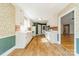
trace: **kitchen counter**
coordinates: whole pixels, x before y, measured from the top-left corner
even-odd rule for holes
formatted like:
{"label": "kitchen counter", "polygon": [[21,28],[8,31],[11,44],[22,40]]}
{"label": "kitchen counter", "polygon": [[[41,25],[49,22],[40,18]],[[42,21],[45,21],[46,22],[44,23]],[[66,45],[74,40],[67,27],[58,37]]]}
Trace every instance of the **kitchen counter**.
{"label": "kitchen counter", "polygon": [[57,43],[57,31],[45,31],[45,35],[49,42],[53,43]]}

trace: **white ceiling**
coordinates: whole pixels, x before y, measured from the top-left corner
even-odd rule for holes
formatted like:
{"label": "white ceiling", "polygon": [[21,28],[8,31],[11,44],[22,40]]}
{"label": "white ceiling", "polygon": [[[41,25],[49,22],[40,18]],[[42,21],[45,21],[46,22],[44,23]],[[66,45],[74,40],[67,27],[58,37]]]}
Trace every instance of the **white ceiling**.
{"label": "white ceiling", "polygon": [[39,21],[42,22],[47,22],[47,20],[52,19],[66,6],[69,4],[67,3],[17,3],[16,5],[20,6],[20,8],[22,8],[27,16],[33,20],[31,21],[38,22],[39,22],[38,18],[39,18],[43,19]]}

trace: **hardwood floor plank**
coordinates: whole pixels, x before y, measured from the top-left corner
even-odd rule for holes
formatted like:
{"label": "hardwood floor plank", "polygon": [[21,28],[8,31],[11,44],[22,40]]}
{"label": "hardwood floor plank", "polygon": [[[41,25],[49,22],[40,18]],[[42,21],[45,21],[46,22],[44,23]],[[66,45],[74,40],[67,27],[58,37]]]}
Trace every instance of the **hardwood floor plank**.
{"label": "hardwood floor plank", "polygon": [[33,37],[32,41],[30,42],[28,46],[24,49],[16,49],[8,55],[11,56],[73,56],[74,54],[73,53],[69,53],[62,45],[57,44],[53,44],[48,41],[47,40],[45,37],[46,36],[42,36],[41,35]]}
{"label": "hardwood floor plank", "polygon": [[64,48],[70,52],[68,53],[73,53],[74,51],[74,35],[62,35],[61,39],[62,37],[61,42],[61,43]]}

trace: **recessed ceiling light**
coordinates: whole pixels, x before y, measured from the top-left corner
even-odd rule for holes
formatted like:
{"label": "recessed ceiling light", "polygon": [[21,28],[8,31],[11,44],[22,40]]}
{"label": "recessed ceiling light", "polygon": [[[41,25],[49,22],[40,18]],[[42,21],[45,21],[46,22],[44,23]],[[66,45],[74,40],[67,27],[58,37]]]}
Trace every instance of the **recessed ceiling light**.
{"label": "recessed ceiling light", "polygon": [[40,17],[38,20],[42,20]]}

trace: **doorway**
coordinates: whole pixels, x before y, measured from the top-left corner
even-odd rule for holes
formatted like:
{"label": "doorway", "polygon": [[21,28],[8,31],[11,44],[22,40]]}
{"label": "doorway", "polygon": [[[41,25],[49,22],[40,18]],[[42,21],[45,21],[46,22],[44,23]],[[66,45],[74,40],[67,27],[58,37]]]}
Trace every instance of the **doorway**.
{"label": "doorway", "polygon": [[39,35],[44,35],[45,33],[44,32],[46,29],[46,23],[33,23],[33,25],[32,25],[34,28],[32,31],[34,35],[32,36]]}
{"label": "doorway", "polygon": [[61,18],[61,45],[71,53],[75,54],[74,53],[74,11],[72,11],[62,17]]}
{"label": "doorway", "polygon": [[63,34],[65,35],[69,35],[70,31],[70,24],[66,24],[64,25],[63,26]]}

